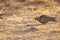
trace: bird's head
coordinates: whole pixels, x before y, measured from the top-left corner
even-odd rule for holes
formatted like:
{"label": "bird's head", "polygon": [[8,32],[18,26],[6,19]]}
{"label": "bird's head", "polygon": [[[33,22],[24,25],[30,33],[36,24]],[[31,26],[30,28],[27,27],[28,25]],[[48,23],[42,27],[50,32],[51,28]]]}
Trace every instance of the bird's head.
{"label": "bird's head", "polygon": [[36,17],[35,20],[38,20],[39,18],[40,17]]}

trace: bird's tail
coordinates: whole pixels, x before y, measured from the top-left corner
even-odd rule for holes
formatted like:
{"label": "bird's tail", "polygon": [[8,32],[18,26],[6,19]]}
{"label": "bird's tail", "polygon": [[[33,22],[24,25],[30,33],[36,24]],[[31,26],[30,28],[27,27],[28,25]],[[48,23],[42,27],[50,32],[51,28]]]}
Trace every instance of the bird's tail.
{"label": "bird's tail", "polygon": [[57,17],[54,17],[50,20],[53,21],[57,21],[56,18]]}

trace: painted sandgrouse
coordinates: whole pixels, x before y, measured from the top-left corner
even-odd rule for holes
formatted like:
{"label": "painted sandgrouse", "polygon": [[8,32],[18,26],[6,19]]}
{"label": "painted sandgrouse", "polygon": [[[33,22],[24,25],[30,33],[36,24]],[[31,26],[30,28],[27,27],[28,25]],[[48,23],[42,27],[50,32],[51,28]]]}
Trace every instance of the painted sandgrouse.
{"label": "painted sandgrouse", "polygon": [[45,24],[50,21],[56,21],[55,18],[57,17],[51,17],[46,15],[42,15],[40,16],[35,18],[35,20],[36,20],[42,23],[43,24]]}

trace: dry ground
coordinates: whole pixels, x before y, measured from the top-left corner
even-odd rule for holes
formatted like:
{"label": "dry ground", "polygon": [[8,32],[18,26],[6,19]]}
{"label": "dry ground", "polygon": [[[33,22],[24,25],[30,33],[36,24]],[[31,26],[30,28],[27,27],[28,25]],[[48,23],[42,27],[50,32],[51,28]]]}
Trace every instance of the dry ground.
{"label": "dry ground", "polygon": [[[0,17],[2,17],[2,20],[1,18],[0,21],[0,40],[60,40],[60,7],[59,2],[60,4],[59,0],[54,0],[56,1],[50,0],[52,1],[47,0],[41,1],[43,0],[39,1],[35,0],[34,1],[30,0],[31,1],[25,0],[27,1],[12,0],[5,0],[7,1],[2,1],[0,4],[0,15],[2,14],[2,16],[1,15]],[[44,15],[42,14],[54,17],[58,17],[56,18],[57,22],[49,22],[45,24],[42,25],[41,23],[36,20],[35,21],[35,17],[37,17],[41,15]],[[34,28],[35,26],[35,30]]]}

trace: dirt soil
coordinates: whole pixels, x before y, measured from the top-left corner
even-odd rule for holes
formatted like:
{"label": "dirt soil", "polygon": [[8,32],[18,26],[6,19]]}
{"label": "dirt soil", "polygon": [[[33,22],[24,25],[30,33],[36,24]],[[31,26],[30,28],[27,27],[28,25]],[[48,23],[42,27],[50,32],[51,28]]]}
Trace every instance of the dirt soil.
{"label": "dirt soil", "polygon": [[[60,40],[60,1],[58,0],[0,0],[0,40]],[[37,17],[42,15],[47,15],[52,17],[56,17],[57,22],[56,20],[56,22],[51,21],[45,24],[41,24],[41,22],[39,22],[36,20],[34,19]]]}

